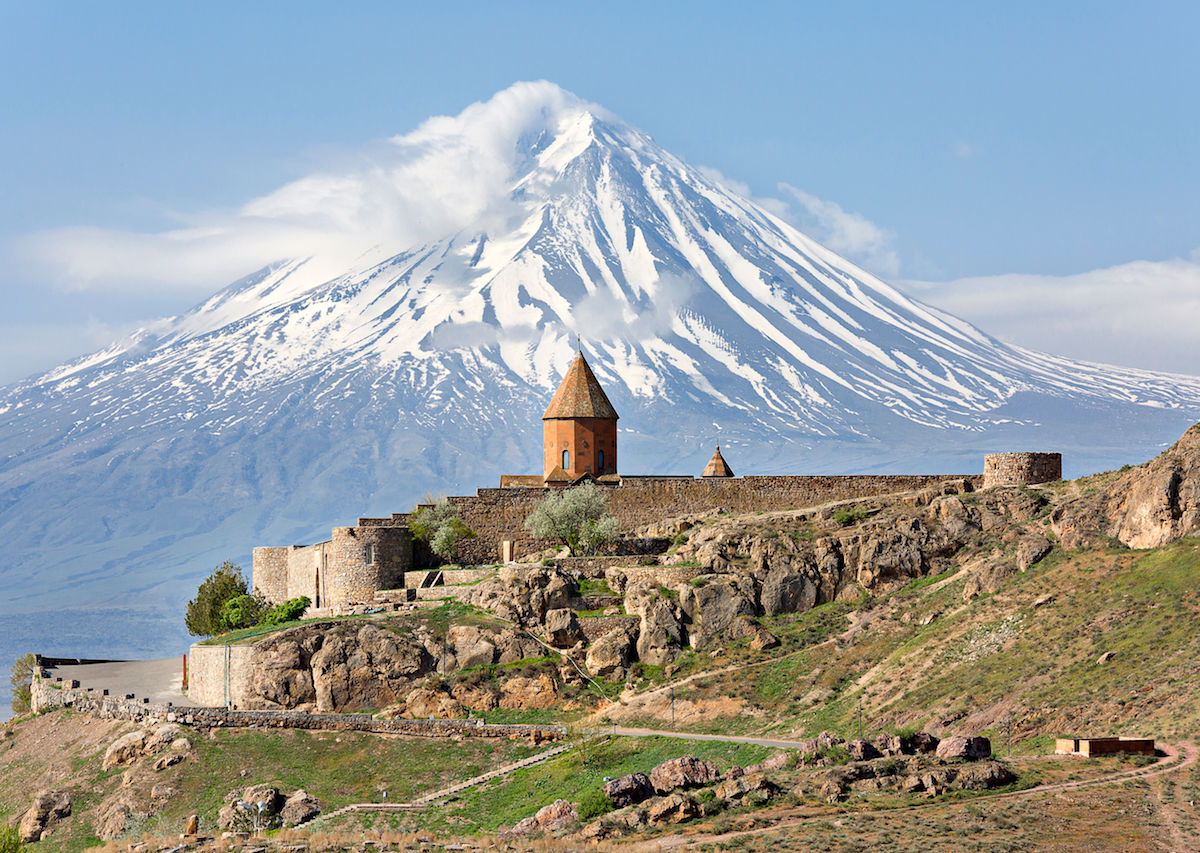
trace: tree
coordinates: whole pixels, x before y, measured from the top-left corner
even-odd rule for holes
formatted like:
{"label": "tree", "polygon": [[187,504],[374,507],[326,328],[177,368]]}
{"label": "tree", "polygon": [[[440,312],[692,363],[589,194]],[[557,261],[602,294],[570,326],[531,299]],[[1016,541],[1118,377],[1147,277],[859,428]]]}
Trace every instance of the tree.
{"label": "tree", "polygon": [[211,636],[224,632],[225,626],[222,617],[222,609],[229,600],[249,595],[247,583],[243,576],[241,567],[226,560],[213,571],[207,579],[199,586],[196,598],[189,602],[186,609],[185,624],[189,633],[195,636]]}
{"label": "tree", "polygon": [[560,493],[552,493],[534,509],[525,522],[526,527],[534,537],[556,540],[567,546],[571,556],[594,553],[604,545],[615,540],[619,534],[618,522],[607,514],[604,496],[592,483],[584,484]]}
{"label": "tree", "polygon": [[476,533],[458,517],[453,506],[443,498],[430,505],[420,507],[409,516],[408,526],[413,536],[428,543],[433,553],[445,561],[452,563],[457,561],[459,543],[463,539],[476,537]]}
{"label": "tree", "polygon": [[10,670],[10,679],[13,690],[11,704],[13,713],[19,715],[31,711],[31,687],[33,674],[36,667],[36,660],[34,654],[28,653],[16,659]]}
{"label": "tree", "polygon": [[269,608],[264,598],[248,594],[234,597],[226,601],[221,607],[220,616],[223,630],[232,630],[249,627],[259,622],[262,615]]}

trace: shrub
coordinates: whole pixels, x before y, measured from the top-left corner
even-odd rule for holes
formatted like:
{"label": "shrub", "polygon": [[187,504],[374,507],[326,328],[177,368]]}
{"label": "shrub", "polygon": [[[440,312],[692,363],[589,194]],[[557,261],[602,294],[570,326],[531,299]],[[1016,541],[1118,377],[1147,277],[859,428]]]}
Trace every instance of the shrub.
{"label": "shrub", "polygon": [[615,519],[607,515],[604,497],[592,483],[586,483],[560,493],[552,493],[534,509],[525,522],[525,526],[536,538],[556,540],[567,546],[571,556],[594,553],[604,545],[616,539],[620,530]]}
{"label": "shrub", "polygon": [[18,853],[23,847],[18,830],[18,826],[14,823],[5,822],[0,825],[0,853]]}
{"label": "shrub", "polygon": [[459,542],[463,539],[476,537],[476,533],[459,518],[451,504],[444,498],[431,505],[420,507],[409,516],[408,525],[413,536],[427,542],[435,555],[450,563],[457,562]]}
{"label": "shrub", "polygon": [[210,575],[198,588],[197,596],[188,603],[185,618],[185,625],[190,634],[196,636],[213,636],[226,630],[222,619],[222,609],[226,603],[232,599],[248,595],[249,591],[241,567],[226,560],[213,571]]}
{"label": "shrub", "polygon": [[257,623],[266,605],[264,599],[250,595],[241,595],[226,601],[221,610],[221,621],[225,630],[232,630],[249,627]]}
{"label": "shrub", "polygon": [[290,599],[274,607],[262,614],[259,623],[266,626],[281,624],[299,619],[311,604],[311,600],[306,596]]}
{"label": "shrub", "polygon": [[582,821],[588,821],[612,811],[615,807],[614,803],[601,788],[591,788],[581,795],[577,810],[578,817]]}
{"label": "shrub", "polygon": [[852,509],[842,508],[838,508],[832,513],[832,517],[835,522],[841,526],[848,526],[866,518],[870,515],[869,511],[863,508],[856,508]]}

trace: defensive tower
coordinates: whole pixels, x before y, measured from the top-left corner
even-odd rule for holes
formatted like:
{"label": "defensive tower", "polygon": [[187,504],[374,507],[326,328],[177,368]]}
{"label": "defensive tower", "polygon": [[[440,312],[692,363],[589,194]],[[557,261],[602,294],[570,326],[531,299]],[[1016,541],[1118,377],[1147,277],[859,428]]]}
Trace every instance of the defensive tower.
{"label": "defensive tower", "polygon": [[574,480],[587,473],[597,477],[617,473],[617,414],[580,350],[569,368],[543,416],[544,430],[544,476],[547,481]]}

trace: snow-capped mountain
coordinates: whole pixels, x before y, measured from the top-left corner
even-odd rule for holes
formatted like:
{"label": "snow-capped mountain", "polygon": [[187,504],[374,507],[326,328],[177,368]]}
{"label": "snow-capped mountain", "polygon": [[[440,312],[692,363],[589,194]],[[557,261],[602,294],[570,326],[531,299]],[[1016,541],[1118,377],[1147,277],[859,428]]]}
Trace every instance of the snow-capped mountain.
{"label": "snow-capped mountain", "polygon": [[[1003,344],[961,320],[921,304],[814,242],[779,217],[666,152],[644,133],[552,85],[521,84],[453,119],[437,119],[394,141],[395,167],[358,176],[358,198],[375,190],[370,181],[416,196],[439,177],[422,166],[432,154],[492,189],[461,197],[431,188],[429,222],[384,222],[363,246],[281,260],[226,288],[184,315],[167,319],[95,354],[0,391],[0,530],[8,546],[4,575],[11,593],[0,612],[62,604],[117,605],[179,600],[221,558],[245,558],[253,544],[309,541],[358,516],[408,509],[424,491],[456,493],[496,484],[500,473],[538,472],[541,457],[539,416],[571,359],[578,338],[621,416],[621,460],[626,473],[698,473],[718,441],[737,473],[893,470],[979,471],[984,451],[1003,449],[1060,449],[1072,474],[1147,457],[1200,416],[1200,380],[1072,361]],[[304,195],[305,187],[292,185],[261,206]],[[481,123],[503,132],[473,135]]]}

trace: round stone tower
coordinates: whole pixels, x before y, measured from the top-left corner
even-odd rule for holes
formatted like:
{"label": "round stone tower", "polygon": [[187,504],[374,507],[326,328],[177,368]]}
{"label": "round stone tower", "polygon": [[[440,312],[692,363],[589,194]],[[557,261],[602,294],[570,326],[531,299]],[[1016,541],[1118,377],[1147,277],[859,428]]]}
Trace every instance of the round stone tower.
{"label": "round stone tower", "polygon": [[983,488],[1001,485],[1027,485],[1055,481],[1062,478],[1062,460],[1061,453],[1053,452],[1009,452],[989,454],[984,458],[984,469]]}
{"label": "round stone tower", "polygon": [[617,473],[617,421],[619,417],[580,351],[576,356],[543,416],[544,428],[544,471],[546,480],[573,480],[587,473],[597,477]]}

